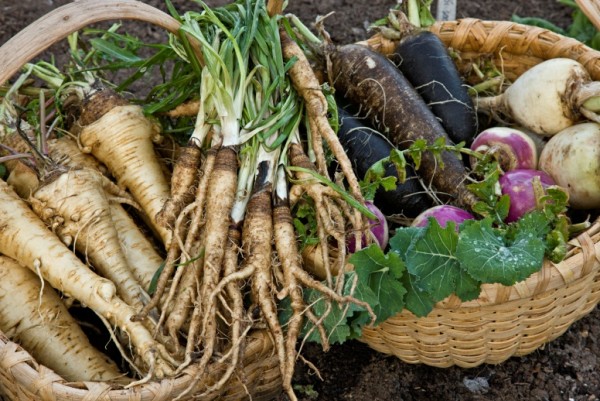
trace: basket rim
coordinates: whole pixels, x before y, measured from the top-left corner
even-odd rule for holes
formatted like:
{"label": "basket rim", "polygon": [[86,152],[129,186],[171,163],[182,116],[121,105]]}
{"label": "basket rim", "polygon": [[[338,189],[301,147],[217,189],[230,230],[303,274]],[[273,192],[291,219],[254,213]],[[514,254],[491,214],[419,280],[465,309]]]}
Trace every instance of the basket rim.
{"label": "basket rim", "polygon": [[[89,381],[69,382],[51,369],[40,363],[26,350],[17,343],[11,340],[0,329],[0,371],[9,372],[14,385],[38,394],[52,394],[51,399],[83,399],[93,394],[102,395],[116,401],[128,401],[133,399],[141,401],[162,400],[169,400],[186,390],[196,374],[196,366],[192,364],[175,377],[156,379],[129,387],[109,381]],[[256,329],[249,334],[249,341],[246,347],[245,362],[243,366],[265,363],[269,356],[273,356],[272,339],[265,330]],[[206,395],[209,399],[213,399],[215,395],[224,394],[232,387],[226,386]],[[240,382],[239,387],[244,394],[252,390]],[[278,381],[274,381],[271,387],[278,390],[281,386]],[[199,385],[196,392],[206,390],[205,385]]]}

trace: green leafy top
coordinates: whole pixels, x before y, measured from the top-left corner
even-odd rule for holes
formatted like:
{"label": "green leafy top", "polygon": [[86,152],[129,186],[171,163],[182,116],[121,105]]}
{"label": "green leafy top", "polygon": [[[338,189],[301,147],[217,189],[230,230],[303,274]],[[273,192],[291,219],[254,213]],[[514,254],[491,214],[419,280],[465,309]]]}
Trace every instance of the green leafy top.
{"label": "green leafy top", "polygon": [[[358,251],[350,257],[349,262],[354,265],[355,271],[350,274],[356,289],[354,296],[370,304],[378,318],[376,324],[406,309],[417,316],[425,316],[430,313],[436,303],[455,293],[463,302],[475,299],[480,295],[482,283],[498,283],[508,287],[526,279],[532,274],[540,270],[546,257],[557,263],[565,257],[569,223],[565,215],[568,198],[564,190],[550,186],[538,201],[538,208],[528,213],[518,220],[509,224],[503,222],[504,209],[508,207],[504,198],[494,190],[498,177],[495,166],[491,165],[484,172],[482,180],[473,184],[477,187],[474,192],[480,199],[481,218],[468,220],[457,227],[452,221],[443,227],[432,217],[426,227],[398,227],[389,242],[389,249],[385,252],[375,245]],[[326,328],[332,332],[331,342],[339,342],[359,336],[364,326],[369,322],[369,315],[355,305],[344,308],[333,308],[325,320]],[[309,290],[305,295],[307,302],[316,303],[324,312],[326,304]],[[311,324],[307,323],[305,330],[310,340],[319,342],[319,336],[311,332]]]}

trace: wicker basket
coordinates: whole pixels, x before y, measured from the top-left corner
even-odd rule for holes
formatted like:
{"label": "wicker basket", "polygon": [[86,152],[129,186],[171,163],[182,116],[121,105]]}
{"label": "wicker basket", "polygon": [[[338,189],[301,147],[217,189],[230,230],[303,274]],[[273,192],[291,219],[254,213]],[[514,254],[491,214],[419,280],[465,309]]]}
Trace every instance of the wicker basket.
{"label": "wicker basket", "polygon": [[[394,355],[407,363],[421,363],[437,367],[474,367],[484,363],[498,364],[513,356],[520,356],[530,353],[564,333],[572,323],[589,313],[600,300],[600,223],[596,222],[592,227],[571,242],[571,248],[566,259],[558,265],[546,261],[541,271],[511,287],[499,285],[483,285],[479,299],[463,303],[453,296],[437,304],[429,315],[419,318],[406,310],[372,329],[365,329],[361,340],[377,351]],[[430,29],[448,46],[460,52],[461,60],[458,68],[464,70],[474,59],[483,56],[492,57],[508,76],[514,78],[532,66],[546,59],[564,57],[575,59],[582,63],[596,80],[600,79],[600,53],[576,41],[540,28],[526,26],[509,22],[496,22],[473,19],[463,19],[457,21],[439,22]],[[389,53],[394,45],[378,36],[369,39],[369,44],[383,53]]]}
{"label": "wicker basket", "polygon": [[[156,381],[126,389],[106,382],[67,382],[53,371],[46,367],[37,363],[32,356],[15,343],[10,341],[0,331],[0,401],[3,395],[7,401],[29,401],[33,400],[48,401],[102,400],[123,401],[171,401],[186,390],[195,372],[194,365],[187,369],[178,377]],[[225,364],[214,364],[209,367],[210,373],[209,377],[198,385],[196,390],[182,400],[224,400],[235,401],[249,399],[263,401],[273,400],[281,391],[281,379],[277,357],[274,353],[270,337],[263,331],[256,331],[249,335],[242,364],[243,368],[220,390],[203,397],[197,396],[218,379],[226,368]]]}

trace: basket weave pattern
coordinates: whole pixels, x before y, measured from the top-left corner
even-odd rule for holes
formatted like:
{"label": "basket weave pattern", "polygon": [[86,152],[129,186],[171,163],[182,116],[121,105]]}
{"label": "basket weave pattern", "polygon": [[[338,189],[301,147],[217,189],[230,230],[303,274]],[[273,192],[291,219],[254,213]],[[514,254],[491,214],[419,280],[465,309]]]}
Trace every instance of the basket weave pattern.
{"label": "basket weave pattern", "polygon": [[[10,341],[0,331],[0,400],[3,394],[7,400],[16,401],[74,401],[78,400],[87,401],[107,400],[116,401],[170,401],[186,390],[195,372],[194,365],[184,371],[180,377],[149,382],[145,384],[126,389],[113,387],[109,382],[90,382],[68,383],[61,377],[46,367],[37,363],[31,355],[15,343]],[[197,390],[182,400],[193,400],[210,401],[214,400],[233,401],[250,399],[261,401],[273,400],[281,392],[281,381],[278,360],[273,351],[271,339],[265,332],[257,331],[249,336],[241,371],[220,390],[201,397],[197,396],[219,379],[227,366],[216,363],[210,366],[210,378],[198,384]]]}
{"label": "basket weave pattern", "polygon": [[[394,355],[407,363],[421,363],[438,367],[474,367],[484,363],[498,364],[513,356],[521,356],[532,352],[564,333],[570,325],[593,310],[600,300],[600,225],[597,221],[584,233],[570,242],[571,248],[565,260],[557,265],[547,261],[539,272],[511,287],[483,284],[479,299],[462,303],[455,295],[437,304],[429,315],[419,318],[406,310],[374,328],[365,328],[361,340],[377,351]],[[573,58],[583,64],[595,80],[600,80],[600,53],[577,41],[540,28],[501,21],[484,21],[470,18],[456,21],[440,22],[430,28],[447,46],[460,52],[459,70],[466,71],[472,61],[482,56],[492,58],[511,80],[543,60],[561,57]],[[395,44],[375,35],[367,43],[382,53],[391,53]]]}

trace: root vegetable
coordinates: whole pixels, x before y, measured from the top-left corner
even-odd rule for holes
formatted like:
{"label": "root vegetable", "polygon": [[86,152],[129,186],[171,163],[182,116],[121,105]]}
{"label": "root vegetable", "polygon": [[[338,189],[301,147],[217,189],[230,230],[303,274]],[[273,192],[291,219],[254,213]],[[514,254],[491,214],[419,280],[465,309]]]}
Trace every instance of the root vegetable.
{"label": "root vegetable", "polygon": [[[294,87],[303,98],[310,124],[325,141],[336,159],[348,183],[349,190],[353,197],[359,201],[364,202],[363,196],[356,176],[352,169],[352,165],[339,140],[333,131],[327,119],[327,101],[323,93],[319,82],[304,53],[298,44],[291,39],[284,30],[280,29],[281,46],[284,59],[289,60],[296,58],[296,61],[289,70],[290,79]],[[359,212],[355,209],[353,219],[356,230],[363,228],[363,220]],[[317,165],[317,169],[322,173],[326,173],[326,167]],[[322,149],[323,143],[315,143],[312,147]]]}
{"label": "root vegetable", "polygon": [[539,168],[551,176],[557,184],[565,189],[569,195],[569,205],[576,209],[591,209],[600,207],[600,124],[588,122],[574,125],[563,130],[551,138],[542,151],[540,158]]}
{"label": "root vegetable", "polygon": [[583,115],[592,121],[600,121],[600,117],[596,114],[600,109],[597,104],[600,97],[599,84],[592,81],[588,72],[579,62],[565,58],[553,58],[536,65],[517,78],[502,94],[493,97],[477,98],[476,103],[479,110],[495,114],[502,114],[512,119],[522,126],[540,135],[551,136],[581,120]]}
{"label": "root vegetable", "polygon": [[416,30],[408,34],[403,35],[394,52],[390,57],[438,118],[449,137],[455,143],[463,142],[470,143],[476,135],[477,129],[477,120],[474,104],[460,75],[446,47],[438,36],[429,31],[423,30]]}
{"label": "root vegetable", "polygon": [[41,279],[29,270],[10,258],[0,255],[0,330],[24,348],[40,363],[48,367],[69,381],[108,381],[118,379],[126,380],[111,359],[92,346],[79,325],[70,314],[56,291],[47,284],[42,286]]}
{"label": "root vegetable", "polygon": [[[392,143],[402,149],[408,148],[416,139],[425,139],[430,146],[439,138],[444,138],[447,144],[451,142],[438,120],[408,81],[388,58],[362,45],[351,44],[338,47],[331,53],[332,71],[331,81],[340,95],[360,106],[366,113],[375,127],[390,139]],[[444,164],[443,171],[431,152],[424,152],[418,173],[425,181],[427,185],[431,184],[442,196],[446,195],[455,199],[459,203],[468,207],[475,200],[466,188],[464,181],[467,174],[465,167],[457,155],[444,151],[441,156]]]}
{"label": "root vegetable", "polygon": [[181,147],[177,161],[173,169],[170,188],[171,188],[171,196],[166,202],[156,218],[158,223],[167,228],[172,228],[177,216],[186,205],[193,201],[195,192],[195,187],[197,179],[199,167],[201,162],[201,149],[193,144],[188,144],[188,146]]}
{"label": "root vegetable", "polygon": [[[338,131],[338,137],[353,164],[356,175],[363,180],[367,172],[374,164],[385,158],[389,157],[394,147],[386,137],[369,127],[359,119],[343,109],[338,109],[340,125]],[[397,177],[396,188],[392,190],[377,189],[373,201],[386,215],[401,214],[412,217],[431,206],[432,200],[427,194],[412,165],[407,164],[405,182],[399,182],[398,171],[392,163],[387,163],[385,167],[385,176]]]}
{"label": "root vegetable", "polygon": [[137,281],[145,291],[148,291],[152,280],[164,260],[157,251],[153,244],[145,233],[141,231],[138,225],[121,205],[111,202],[110,207],[110,214],[128,265]]}
{"label": "root vegetable", "polygon": [[93,156],[87,153],[83,153],[74,139],[65,136],[48,141],[49,157],[57,163],[66,167],[77,168],[88,168],[97,170],[104,175],[108,175],[109,173],[104,165],[97,159]]}
{"label": "root vegetable", "polygon": [[[388,225],[386,218],[376,205],[369,201],[365,201],[365,206],[376,215],[376,219],[369,219],[369,235],[371,236],[371,240],[367,241],[366,237],[363,237],[362,244],[372,243],[377,244],[380,248],[385,249],[387,246],[389,238]],[[354,253],[356,250],[354,236],[351,234],[348,238],[348,253]]]}
{"label": "root vegetable", "polygon": [[0,224],[3,228],[0,244],[0,253],[10,257],[33,271],[38,271],[49,284],[65,294],[78,300],[105,318],[112,324],[127,333],[135,350],[154,376],[161,377],[174,373],[164,356],[166,355],[163,347],[154,340],[151,334],[145,326],[131,320],[136,311],[116,296],[116,288],[112,282],[97,275],[79,260],[42,222],[4,181],[0,181]]}
{"label": "root vegetable", "polygon": [[503,194],[509,195],[510,199],[510,205],[509,212],[505,222],[512,222],[517,220],[526,213],[533,210],[537,207],[539,197],[543,194],[543,188],[550,186],[555,184],[554,180],[547,174],[541,170],[522,169],[518,170],[512,170],[507,172],[500,177],[499,182]]}
{"label": "root vegetable", "polygon": [[93,267],[103,276],[109,279],[116,285],[120,296],[133,307],[141,307],[143,300],[147,298],[134,276],[121,247],[118,235],[113,223],[109,201],[105,193],[103,178],[98,171],[89,169],[72,169],[65,172],[58,171],[58,176],[52,177],[49,182],[43,182],[30,199],[34,210],[63,240],[68,245],[73,244],[75,248],[89,259]]}
{"label": "root vegetable", "polygon": [[91,153],[99,160],[106,165],[121,187],[127,188],[145,212],[145,217],[167,248],[171,238],[171,231],[156,222],[156,217],[163,207],[170,194],[169,185],[162,171],[161,165],[155,154],[152,141],[158,134],[157,127],[144,116],[139,106],[126,105],[124,100],[105,92],[99,92],[93,96],[85,106],[80,119],[81,123],[84,127],[79,136],[80,141],[86,151]]}
{"label": "root vegetable", "polygon": [[439,205],[428,209],[415,218],[410,226],[417,227],[424,227],[429,223],[429,219],[433,218],[438,222],[441,227],[445,227],[450,221],[455,223],[456,232],[458,230],[460,224],[466,220],[473,219],[475,218],[470,212],[452,205]]}
{"label": "root vegetable", "polygon": [[[472,150],[482,153],[491,153],[498,161],[503,171],[519,169],[536,169],[538,161],[538,153],[536,145],[529,135],[515,128],[501,127],[493,127],[485,130],[478,134],[471,146]],[[477,162],[475,158],[471,156],[471,165],[474,166]]]}

